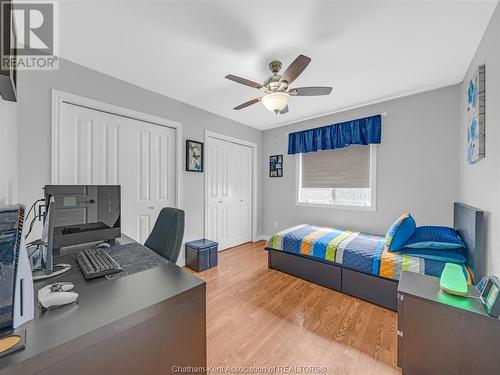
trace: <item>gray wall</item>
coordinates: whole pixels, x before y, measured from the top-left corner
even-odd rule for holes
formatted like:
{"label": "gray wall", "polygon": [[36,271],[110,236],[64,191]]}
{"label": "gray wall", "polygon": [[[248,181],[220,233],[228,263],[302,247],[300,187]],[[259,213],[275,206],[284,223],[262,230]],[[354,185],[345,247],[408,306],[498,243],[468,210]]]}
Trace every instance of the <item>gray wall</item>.
{"label": "gray wall", "polygon": [[[264,134],[263,221],[264,234],[271,235],[279,229],[302,223],[325,225],[383,234],[400,214],[407,209],[414,215],[418,225],[452,225],[452,204],[458,197],[458,170],[460,107],[460,86],[456,85],[427,92],[314,119],[267,131]],[[304,207],[295,205],[295,157],[287,155],[287,134],[294,131],[322,126],[348,120],[367,116],[388,111],[388,116],[383,117],[382,134],[382,143],[378,146],[377,191],[377,211],[371,212],[330,208]],[[274,154],[284,154],[284,178],[268,178],[268,157]]]}
{"label": "gray wall", "polygon": [[3,100],[0,95],[0,132],[2,141],[0,149],[0,204],[12,204],[17,203],[17,173],[18,169],[17,162],[17,156],[18,152],[17,145],[17,122],[16,118],[17,112],[17,103]]}
{"label": "gray wall", "polygon": [[[51,89],[56,89],[180,122],[183,124],[183,135],[185,139],[204,141],[204,133],[205,129],[250,141],[258,145],[258,167],[262,164],[261,154],[262,146],[262,132],[244,125],[178,101],[147,90],[62,59],[58,71],[20,71],[18,81],[19,169],[18,184],[18,197],[21,202],[28,204],[41,196],[43,185],[50,183],[51,143]],[[185,241],[204,237],[204,191],[203,174],[183,172],[183,207],[186,212],[186,226]],[[260,170],[259,172],[258,212],[257,220],[260,226],[262,206]],[[182,250],[179,262],[182,263],[184,255]],[[262,233],[262,228],[258,225],[257,234]]]}
{"label": "gray wall", "polygon": [[[500,276],[500,157],[500,150],[498,146],[500,138],[500,4],[495,11],[485,34],[464,78],[464,84],[462,88],[462,118],[460,134],[461,138],[460,171],[460,200],[466,203],[487,211],[487,272]],[[466,157],[466,122],[467,98],[466,93],[468,80],[480,64],[486,64],[486,158],[474,164],[468,164]]]}

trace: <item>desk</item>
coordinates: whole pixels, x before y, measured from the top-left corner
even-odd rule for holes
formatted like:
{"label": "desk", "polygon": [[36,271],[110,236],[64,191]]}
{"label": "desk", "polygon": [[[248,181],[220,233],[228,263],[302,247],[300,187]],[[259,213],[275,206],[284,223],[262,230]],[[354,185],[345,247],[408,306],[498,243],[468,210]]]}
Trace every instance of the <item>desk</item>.
{"label": "desk", "polygon": [[[114,280],[108,280],[103,277],[86,281],[76,264],[74,250],[57,257],[56,263],[69,263],[74,266],[68,273],[35,284],[35,297],[42,286],[59,281],[72,281],[79,296],[79,302],[42,313],[39,307],[35,305],[35,319],[18,328],[26,330],[26,348],[0,359],[0,374],[35,374],[39,375],[72,374],[170,374],[173,366],[206,367],[206,314],[205,285],[203,281],[170,262],[159,267]],[[131,242],[125,238],[121,243]]]}

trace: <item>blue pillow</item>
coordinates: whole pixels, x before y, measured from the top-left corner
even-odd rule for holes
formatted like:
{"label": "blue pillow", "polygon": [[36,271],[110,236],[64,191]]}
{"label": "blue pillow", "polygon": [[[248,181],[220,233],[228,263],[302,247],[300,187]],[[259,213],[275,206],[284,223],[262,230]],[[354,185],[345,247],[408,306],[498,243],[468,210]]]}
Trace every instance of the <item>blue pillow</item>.
{"label": "blue pillow", "polygon": [[400,216],[392,225],[389,229],[386,235],[384,243],[389,251],[397,251],[403,248],[405,244],[415,231],[416,227],[416,223],[411,214],[407,212]]}
{"label": "blue pillow", "polygon": [[447,227],[437,226],[425,226],[416,228],[414,233],[405,244],[404,247],[411,248],[440,249],[456,249],[465,248],[466,246],[455,229]]}
{"label": "blue pillow", "polygon": [[428,249],[422,248],[403,248],[399,253],[401,254],[413,256],[431,260],[452,263],[464,264],[467,260],[460,248],[452,249],[438,249],[432,248]]}

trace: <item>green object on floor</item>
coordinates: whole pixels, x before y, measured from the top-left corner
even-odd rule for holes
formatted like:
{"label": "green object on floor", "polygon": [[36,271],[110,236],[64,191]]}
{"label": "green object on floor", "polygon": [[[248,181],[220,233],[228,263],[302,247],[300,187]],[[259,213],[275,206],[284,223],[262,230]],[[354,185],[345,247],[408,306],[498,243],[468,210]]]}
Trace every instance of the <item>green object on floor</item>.
{"label": "green object on floor", "polygon": [[445,267],[441,275],[440,282],[440,288],[447,293],[457,295],[465,296],[468,292],[468,288],[467,281],[463,272],[462,266],[458,264],[450,263],[446,263]]}

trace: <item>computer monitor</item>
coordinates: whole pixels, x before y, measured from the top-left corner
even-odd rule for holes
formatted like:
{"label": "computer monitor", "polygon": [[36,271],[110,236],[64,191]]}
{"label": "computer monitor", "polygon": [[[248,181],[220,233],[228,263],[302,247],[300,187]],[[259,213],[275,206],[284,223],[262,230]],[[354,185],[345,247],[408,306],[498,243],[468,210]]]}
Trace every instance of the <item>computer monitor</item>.
{"label": "computer monitor", "polygon": [[40,264],[42,269],[45,274],[51,274],[53,271],[53,227],[54,219],[55,201],[54,197],[50,197],[48,201],[46,201],[46,211],[42,233],[41,239],[42,243],[40,257]]}
{"label": "computer monitor", "polygon": [[55,201],[53,208],[53,248],[58,249],[62,247],[100,241],[110,241],[121,236],[121,197],[119,185],[48,185],[44,187],[46,203],[53,197]]}

